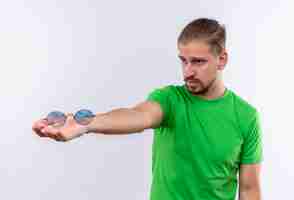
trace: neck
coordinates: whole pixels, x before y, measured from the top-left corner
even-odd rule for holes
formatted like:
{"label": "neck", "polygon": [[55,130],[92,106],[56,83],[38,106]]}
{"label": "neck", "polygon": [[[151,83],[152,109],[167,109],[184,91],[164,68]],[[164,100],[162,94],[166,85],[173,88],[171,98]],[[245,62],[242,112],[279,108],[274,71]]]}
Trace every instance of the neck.
{"label": "neck", "polygon": [[201,94],[197,95],[205,99],[210,100],[218,98],[223,96],[225,92],[226,88],[222,79],[218,78],[217,78],[209,88],[205,94]]}

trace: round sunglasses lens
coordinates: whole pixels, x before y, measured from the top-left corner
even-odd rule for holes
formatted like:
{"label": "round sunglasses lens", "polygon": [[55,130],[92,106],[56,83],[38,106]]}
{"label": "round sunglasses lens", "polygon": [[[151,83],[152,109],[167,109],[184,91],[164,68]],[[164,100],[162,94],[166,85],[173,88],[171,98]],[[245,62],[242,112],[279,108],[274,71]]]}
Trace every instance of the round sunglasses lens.
{"label": "round sunglasses lens", "polygon": [[75,115],[74,118],[76,121],[78,123],[82,125],[86,125],[90,123],[91,122],[93,117],[95,116],[91,111],[86,109],[81,109],[83,110],[79,110]]}
{"label": "round sunglasses lens", "polygon": [[53,111],[49,113],[46,118],[48,121],[49,125],[56,124],[64,124],[66,120],[66,115],[63,113],[59,111]]}

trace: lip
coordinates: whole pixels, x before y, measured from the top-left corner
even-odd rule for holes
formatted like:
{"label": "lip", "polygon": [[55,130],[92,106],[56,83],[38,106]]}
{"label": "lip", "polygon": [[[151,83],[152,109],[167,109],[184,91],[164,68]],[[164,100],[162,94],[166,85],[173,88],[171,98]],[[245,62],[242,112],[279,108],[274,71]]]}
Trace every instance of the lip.
{"label": "lip", "polygon": [[188,81],[187,83],[191,85],[199,84],[199,82],[197,81]]}

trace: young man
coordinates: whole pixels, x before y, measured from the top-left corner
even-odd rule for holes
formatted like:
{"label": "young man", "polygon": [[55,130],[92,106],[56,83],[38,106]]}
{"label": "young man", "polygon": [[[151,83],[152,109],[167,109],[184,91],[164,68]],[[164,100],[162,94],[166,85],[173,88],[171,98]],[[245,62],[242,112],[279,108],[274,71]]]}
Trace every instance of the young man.
{"label": "young man", "polygon": [[[47,124],[45,120],[39,120],[32,125],[35,133],[42,137],[49,137],[59,141],[68,141],[89,132],[107,134],[125,134],[142,132],[146,129],[153,128],[154,134],[152,164],[153,177],[150,196],[150,200],[234,200],[238,183],[239,183],[239,200],[261,200],[260,181],[260,165],[262,158],[262,145],[260,125],[257,110],[243,99],[229,89],[225,87],[221,74],[227,62],[228,56],[225,48],[226,32],[224,26],[220,25],[215,19],[200,18],[193,21],[184,28],[178,39],[179,57],[182,63],[183,77],[185,84],[181,85],[170,85],[153,90],[148,96],[147,100],[131,108],[119,108],[103,114],[98,114],[89,125],[83,126],[76,123],[70,113],[66,123],[63,127],[57,129]],[[236,177],[239,172],[239,181]]]}

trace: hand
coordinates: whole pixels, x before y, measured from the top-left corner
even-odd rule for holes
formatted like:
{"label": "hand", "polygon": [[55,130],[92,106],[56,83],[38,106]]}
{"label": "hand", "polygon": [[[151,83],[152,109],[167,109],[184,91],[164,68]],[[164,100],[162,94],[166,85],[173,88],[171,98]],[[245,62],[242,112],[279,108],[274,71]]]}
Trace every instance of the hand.
{"label": "hand", "polygon": [[54,124],[50,125],[46,119],[41,119],[33,123],[32,129],[35,133],[41,137],[48,137],[53,139],[57,141],[61,141],[65,142],[73,139],[79,137],[88,132],[88,127],[83,125],[78,124],[74,119],[72,114],[67,114],[67,119],[64,125],[56,124]]}

